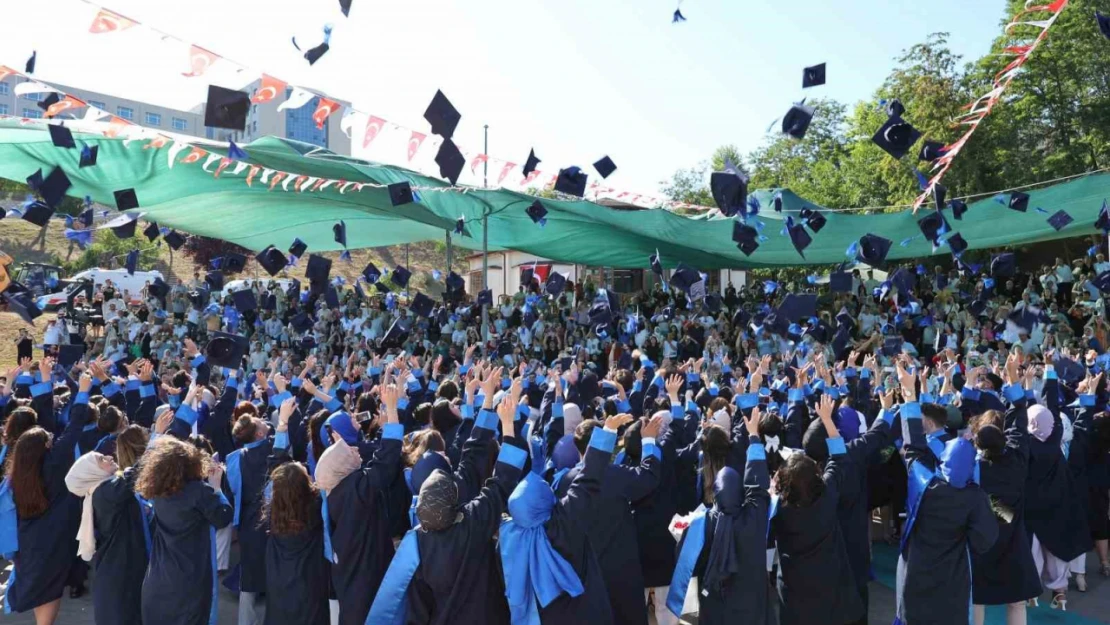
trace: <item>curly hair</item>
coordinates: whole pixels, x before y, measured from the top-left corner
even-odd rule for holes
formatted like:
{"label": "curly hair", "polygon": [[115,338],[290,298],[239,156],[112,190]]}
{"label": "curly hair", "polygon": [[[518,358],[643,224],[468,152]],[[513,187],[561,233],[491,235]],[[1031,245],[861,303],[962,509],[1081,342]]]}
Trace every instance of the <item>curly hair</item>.
{"label": "curly hair", "polygon": [[44,459],[49,450],[52,437],[45,429],[36,426],[22,433],[15,444],[11,459],[7,468],[7,476],[10,481],[13,498],[19,518],[24,519],[38,517],[45,513],[50,505],[42,475],[42,471]]}
{"label": "curly hair", "polygon": [[784,505],[799,508],[806,508],[814,504],[824,492],[825,486],[816,461],[801,453],[792,454],[776,473],[777,490]]}
{"label": "curly hair", "polygon": [[983,452],[983,457],[987,462],[992,462],[1003,456],[1006,443],[1004,431],[1004,418],[1001,412],[992,409],[984,412],[972,418],[969,425],[976,447]]}
{"label": "curly hair", "polygon": [[275,468],[271,475],[272,497],[264,507],[261,524],[268,520],[270,534],[279,536],[294,535],[304,531],[309,527],[312,520],[319,518],[317,491],[303,465],[290,461]]}
{"label": "curly hair", "polygon": [[182,491],[187,483],[205,478],[210,460],[202,451],[195,446],[170,437],[160,437],[145,456],[136,481],[135,489],[143,498],[150,500],[172,496]]}

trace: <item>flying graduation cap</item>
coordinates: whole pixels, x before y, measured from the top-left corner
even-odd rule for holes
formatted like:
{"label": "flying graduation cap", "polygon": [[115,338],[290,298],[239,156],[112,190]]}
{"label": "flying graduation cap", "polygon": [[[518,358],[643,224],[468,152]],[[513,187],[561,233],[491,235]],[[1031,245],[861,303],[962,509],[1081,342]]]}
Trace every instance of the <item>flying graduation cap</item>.
{"label": "flying graduation cap", "polygon": [[868,233],[863,236],[859,241],[858,245],[857,260],[873,267],[877,267],[881,266],[890,250],[892,243],[891,241],[882,237]]}
{"label": "flying graduation cap", "polygon": [[803,89],[826,84],[826,63],[821,63],[814,66],[804,68],[803,75]]}
{"label": "flying graduation cap", "polygon": [[451,139],[456,128],[461,119],[461,115],[441,91],[437,91],[423,116],[430,123],[432,133],[440,136],[447,140]]}
{"label": "flying graduation cap", "polygon": [[1110,17],[1103,14],[1101,12],[1095,11],[1095,16],[1098,27],[1102,35],[1108,39],[1110,39]]}
{"label": "flying graduation cap", "polygon": [[457,146],[449,139],[445,139],[441,145],[435,157],[435,161],[439,168],[440,176],[450,181],[452,185],[457,185],[459,177],[465,164],[465,158]]}
{"label": "flying graduation cap", "polygon": [[710,183],[712,195],[718,207],[725,216],[731,217],[737,213],[745,211],[748,191],[747,186],[748,180],[735,173],[724,171],[712,173]]}
{"label": "flying graduation cap", "polygon": [[896,159],[901,159],[921,137],[921,133],[911,124],[905,121],[899,116],[890,116],[872,138],[873,142]]}
{"label": "flying graduation cap", "polygon": [[929,141],[925,141],[922,146],[919,152],[919,160],[924,161],[933,162],[942,157],[946,152],[946,146],[943,142]]}
{"label": "flying graduation cap", "polygon": [[76,148],[76,143],[71,131],[63,125],[57,124],[49,124],[48,129],[52,143],[55,147],[67,149]]}
{"label": "flying graduation cap", "polygon": [[410,182],[404,181],[391,184],[386,187],[391,201],[392,206],[396,207],[415,202]]}
{"label": "flying graduation cap", "polygon": [[[332,28],[330,25],[325,25],[323,30],[324,34],[323,42],[315,47],[304,52],[304,58],[309,62],[310,66],[319,60],[323,55],[329,51],[330,47],[330,39]],[[294,36],[292,42],[297,51],[301,51],[300,47],[297,43]]]}
{"label": "flying graduation cap", "polygon": [[800,219],[815,233],[819,233],[827,222],[827,218],[817,210],[807,207],[803,207],[799,212]]}
{"label": "flying graduation cap", "polygon": [[308,246],[300,238],[296,238],[288,249],[288,254],[300,258],[307,250]]}
{"label": "flying graduation cap", "polygon": [[67,191],[72,185],[68,177],[61,167],[57,167],[51,171],[41,183],[37,191],[44,203],[52,209],[56,208],[62,201],[65,197]]}
{"label": "flying graduation cap", "polygon": [[260,266],[271,276],[276,276],[287,264],[287,259],[284,253],[279,249],[271,245],[257,254],[256,259]]}
{"label": "flying graduation cap", "polygon": [[335,241],[345,248],[347,247],[346,226],[344,221],[341,220],[333,225],[333,233]]}
{"label": "flying graduation cap", "polygon": [[749,256],[759,247],[758,238],[758,231],[753,227],[739,221],[734,221],[732,239],[745,256]]}
{"label": "flying graduation cap", "polygon": [[537,158],[533,149],[531,149],[528,157],[522,171],[525,178],[534,171],[540,162],[542,162],[541,159]]}
{"label": "flying graduation cap", "polygon": [[948,202],[948,207],[951,208],[953,217],[957,220],[962,220],[962,216],[967,212],[968,208],[964,201],[957,199],[953,199]]}
{"label": "flying graduation cap", "polygon": [[919,228],[926,238],[929,241],[935,246],[939,245],[939,238],[944,234],[949,231],[949,227],[941,211],[931,211],[923,218],[917,221]]}
{"label": "flying graduation cap", "polygon": [[1029,199],[1029,195],[1024,193],[1015,191],[1009,196],[1007,203],[1008,208],[1020,212],[1027,212]]}
{"label": "flying graduation cap", "polygon": [[381,277],[381,271],[371,262],[369,262],[361,273],[362,277],[370,284],[376,283]]}
{"label": "flying graduation cap", "polygon": [[1047,223],[1053,227],[1055,231],[1059,231],[1071,224],[1074,220],[1065,210],[1059,210],[1048,219]]}
{"label": "flying graduation cap", "polygon": [[79,168],[94,166],[97,164],[99,145],[82,145],[79,163]]}
{"label": "flying graduation cap", "polygon": [[206,127],[221,128],[244,132],[247,122],[247,117],[251,107],[251,97],[249,93],[225,88],[210,84],[205,109],[205,118],[204,123]]}
{"label": "flying graduation cap", "polygon": [[782,118],[781,127],[782,133],[799,140],[803,139],[815,113],[815,109],[800,103],[792,106]]}
{"label": "flying graduation cap", "polygon": [[123,211],[140,207],[134,189],[123,189],[114,192],[115,203],[118,210]]}
{"label": "flying graduation cap", "polygon": [[163,236],[163,240],[167,243],[168,246],[174,250],[180,249],[186,243],[186,237],[174,230],[172,230]]}
{"label": "flying graduation cap", "polygon": [[601,175],[603,179],[606,179],[618,168],[609,156],[605,156],[593,164],[596,171]]}
{"label": "flying graduation cap", "polygon": [[412,273],[405,267],[397,265],[391,275],[391,280],[398,286],[403,288],[407,287]]}
{"label": "flying graduation cap", "polygon": [[546,225],[546,216],[548,212],[540,200],[535,200],[532,204],[527,207],[526,212],[532,221],[542,227]]}
{"label": "flying graduation cap", "polygon": [[800,256],[805,258],[804,253],[805,249],[812,243],[812,238],[801,223],[795,223],[791,217],[787,217],[787,229],[789,237],[793,246]]}
{"label": "flying graduation cap", "polygon": [[588,178],[586,173],[576,166],[571,167],[560,170],[554,188],[556,191],[581,198],[584,196]]}

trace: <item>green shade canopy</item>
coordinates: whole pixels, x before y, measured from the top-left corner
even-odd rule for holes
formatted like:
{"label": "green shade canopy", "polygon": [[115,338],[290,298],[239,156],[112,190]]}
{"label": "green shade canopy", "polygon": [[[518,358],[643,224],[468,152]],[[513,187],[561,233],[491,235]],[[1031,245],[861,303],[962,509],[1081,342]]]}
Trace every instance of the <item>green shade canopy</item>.
{"label": "green shade canopy", "polygon": [[[451,188],[446,182],[405,169],[342,156],[312,145],[270,136],[241,147],[248,153],[247,161],[223,161],[227,148],[197,140],[189,145],[149,133],[149,138],[132,139],[75,131],[78,144],[99,145],[98,166],[78,168],[80,149],[54,148],[42,122],[0,119],[0,176],[21,182],[39,168],[63,167],[73,184],[68,194],[114,206],[113,191],[134,187],[145,219],[189,233],[222,239],[258,251],[272,244],[284,250],[298,236],[314,251],[341,251],[331,229],[338,220],[346,221],[348,247],[354,249],[442,239],[460,217],[465,218],[467,236],[454,235],[453,242],[469,249],[482,248],[482,215],[489,214],[489,250],[515,249],[563,263],[646,269],[649,255],[658,250],[666,267],[682,262],[703,269],[835,264],[846,259],[845,250],[863,234],[872,233],[894,241],[889,258],[900,259],[949,254],[946,246],[934,251],[916,224],[927,211],[866,215],[832,212],[781,189],[783,213],[772,211],[774,191],[753,191],[763,208],[748,223],[761,222],[766,241],[748,258],[731,242],[733,220],[718,216],[687,217],[664,210],[632,210],[608,207],[587,201],[541,200],[549,212],[545,228],[533,223],[524,210],[538,198],[513,191]],[[1030,192],[1029,212],[1019,213],[990,198],[970,204],[961,221],[953,219],[949,210],[943,212],[952,229],[960,233],[974,250],[1095,234],[1093,225],[1104,198],[1110,197],[1110,174],[1095,174]],[[783,232],[785,218],[806,207],[824,211],[827,223],[801,258]],[[420,201],[393,208],[384,185],[402,181],[412,183]],[[1056,232],[1046,221],[1061,208],[1075,219],[1068,227]],[[288,174],[274,185],[276,171]]]}

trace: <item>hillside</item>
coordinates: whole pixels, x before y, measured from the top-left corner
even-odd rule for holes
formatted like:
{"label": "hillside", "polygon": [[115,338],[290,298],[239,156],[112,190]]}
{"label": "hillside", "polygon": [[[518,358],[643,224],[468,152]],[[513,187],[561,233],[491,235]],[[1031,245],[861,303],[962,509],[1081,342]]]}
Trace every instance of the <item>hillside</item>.
{"label": "hillside", "polygon": [[[76,260],[82,251],[64,237],[64,222],[52,219],[44,238],[40,228],[23,220],[5,219],[0,222],[0,250],[11,256],[17,262],[37,262],[61,265]],[[435,297],[443,290],[442,281],[433,284],[431,273],[433,269],[445,270],[445,251],[442,243],[418,243],[409,245],[409,268],[413,274],[410,285]],[[339,260],[339,253],[330,252],[322,254],[333,261],[332,276],[341,275],[351,284],[369,261],[381,268],[392,268],[405,262],[405,245],[351,251],[351,263]],[[195,270],[204,271],[206,267],[197,267],[179,251],[173,253],[165,244],[156,248],[158,256],[151,266],[142,265],[141,269],[157,269],[172,283],[191,279]],[[16,314],[0,312],[0,368],[5,369],[15,364],[15,340],[21,327],[28,327]],[[233,278],[264,278],[269,276],[252,260],[245,271]],[[457,249],[454,261],[454,270],[464,275],[466,263],[461,259],[468,251]],[[41,342],[45,321],[53,315],[45,315],[36,321],[36,326],[33,330],[36,342]],[[289,270],[288,276],[304,281],[304,267],[306,263],[303,259],[297,266]],[[144,247],[153,245],[140,235],[134,240]]]}

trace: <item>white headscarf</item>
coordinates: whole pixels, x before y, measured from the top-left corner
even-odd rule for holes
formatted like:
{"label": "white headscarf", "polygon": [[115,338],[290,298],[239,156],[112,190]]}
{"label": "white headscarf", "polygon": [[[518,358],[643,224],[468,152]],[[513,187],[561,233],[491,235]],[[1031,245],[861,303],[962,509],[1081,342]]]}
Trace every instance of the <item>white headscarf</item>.
{"label": "white headscarf", "polygon": [[79,543],[77,555],[86,561],[91,561],[96,548],[92,498],[97,487],[105,481],[111,478],[114,473],[104,470],[99,464],[99,460],[106,456],[96,452],[91,452],[81,456],[76,460],[67,474],[65,480],[68,490],[76,496],[83,498],[81,522],[78,530],[77,537]]}
{"label": "white headscarf", "polygon": [[566,403],[563,407],[563,435],[573,434],[578,426],[583,420],[580,408],[576,404],[570,403]]}
{"label": "white headscarf", "polygon": [[722,408],[711,415],[709,422],[721,426],[726,432],[731,433],[731,417],[726,409]]}

